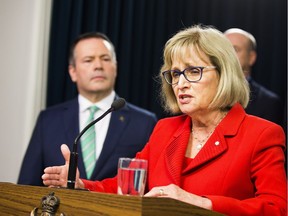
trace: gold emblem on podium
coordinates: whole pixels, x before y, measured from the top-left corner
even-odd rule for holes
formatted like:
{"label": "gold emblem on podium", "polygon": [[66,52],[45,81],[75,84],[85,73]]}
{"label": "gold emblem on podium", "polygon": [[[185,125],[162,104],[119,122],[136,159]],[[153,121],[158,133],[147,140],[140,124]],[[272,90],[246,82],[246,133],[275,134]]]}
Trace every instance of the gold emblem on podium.
{"label": "gold emblem on podium", "polygon": [[[39,208],[37,207],[36,207],[31,211],[30,216],[38,216],[36,215],[45,216],[55,216],[58,208],[60,204],[60,199],[56,196],[54,196],[54,192],[52,192],[48,195],[43,197],[41,201],[41,206],[42,208],[41,212],[38,213]],[[65,214],[61,213],[60,216],[65,216]]]}

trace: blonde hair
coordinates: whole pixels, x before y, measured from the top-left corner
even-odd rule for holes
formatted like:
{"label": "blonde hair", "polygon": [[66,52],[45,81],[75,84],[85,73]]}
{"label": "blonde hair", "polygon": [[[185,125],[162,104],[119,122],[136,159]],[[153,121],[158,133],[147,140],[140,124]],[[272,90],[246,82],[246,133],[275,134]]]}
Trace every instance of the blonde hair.
{"label": "blonde hair", "polygon": [[196,25],[180,31],[167,41],[164,48],[163,57],[164,62],[159,75],[161,78],[161,93],[162,104],[165,110],[173,114],[181,113],[171,85],[167,84],[161,73],[163,71],[170,70],[173,62],[176,58],[181,59],[185,55],[187,50],[192,48],[198,52],[198,54],[202,53],[206,54],[214,67],[215,65],[219,76],[219,85],[215,96],[208,107],[211,109],[217,109],[226,110],[231,108],[236,103],[240,103],[245,109],[249,100],[249,87],[247,81],[244,76],[236,54],[229,40],[218,30],[211,26],[206,26]]}

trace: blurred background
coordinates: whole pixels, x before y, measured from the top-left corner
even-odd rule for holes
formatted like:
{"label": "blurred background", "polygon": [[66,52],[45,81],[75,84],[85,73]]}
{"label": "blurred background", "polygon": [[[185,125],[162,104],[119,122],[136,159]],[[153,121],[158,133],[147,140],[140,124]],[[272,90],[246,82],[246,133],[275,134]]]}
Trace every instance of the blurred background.
{"label": "blurred background", "polygon": [[[252,77],[258,82],[279,95],[287,107],[287,0],[264,1],[260,0],[41,0],[0,0],[0,26],[1,30],[0,43],[0,64],[1,68],[0,93],[1,106],[0,119],[1,142],[0,165],[0,181],[16,182],[21,163],[39,111],[45,108],[72,98],[77,94],[75,85],[71,82],[68,72],[68,56],[70,43],[81,33],[93,31],[99,31],[105,33],[115,45],[118,63],[118,74],[116,86],[116,92],[130,102],[155,112],[160,119],[168,115],[162,111],[158,97],[159,87],[156,77],[162,64],[162,51],[166,41],[178,31],[194,24],[212,25],[221,31],[234,27],[241,28],[253,34],[257,41],[258,58],[252,72]],[[282,115],[285,120],[284,128],[286,131],[287,119],[287,111]]]}

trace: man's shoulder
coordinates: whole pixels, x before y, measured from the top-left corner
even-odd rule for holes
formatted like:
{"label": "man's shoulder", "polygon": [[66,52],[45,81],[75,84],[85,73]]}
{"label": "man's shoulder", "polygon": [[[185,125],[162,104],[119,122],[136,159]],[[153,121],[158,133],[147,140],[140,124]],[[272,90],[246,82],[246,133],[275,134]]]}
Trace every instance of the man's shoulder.
{"label": "man's shoulder", "polygon": [[135,115],[146,116],[153,117],[151,118],[156,118],[156,114],[153,112],[146,109],[140,107],[134,104],[127,102],[126,101],[127,110],[130,112],[134,113]]}
{"label": "man's shoulder", "polygon": [[58,118],[64,114],[65,113],[69,113],[74,114],[76,115],[79,109],[78,106],[78,101],[77,99],[74,99],[70,100],[57,104],[47,107],[47,108],[40,111],[39,116],[41,119],[46,118],[44,119],[54,118],[52,119]]}
{"label": "man's shoulder", "polygon": [[261,84],[255,81],[256,80],[252,80],[248,83],[250,84],[250,88],[252,93],[253,94],[251,95],[256,94],[255,96],[257,97],[264,98],[268,98],[276,100],[280,100],[280,97],[274,92],[270,90]]}
{"label": "man's shoulder", "polygon": [[43,110],[43,111],[48,112],[52,112],[54,111],[66,109],[72,107],[76,107],[78,106],[78,102],[77,98],[76,98],[60,103],[50,106]]}

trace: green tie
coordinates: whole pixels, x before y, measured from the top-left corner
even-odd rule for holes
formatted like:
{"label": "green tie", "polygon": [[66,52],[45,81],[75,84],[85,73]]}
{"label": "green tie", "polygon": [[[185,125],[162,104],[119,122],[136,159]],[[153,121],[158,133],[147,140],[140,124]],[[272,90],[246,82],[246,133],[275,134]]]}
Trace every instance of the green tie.
{"label": "green tie", "polygon": [[[95,127],[93,124],[83,135],[81,139],[81,145],[84,163],[87,176],[87,179],[90,179],[94,169],[96,161],[96,155],[95,157],[96,148],[95,143],[96,136],[95,131]],[[99,110],[99,108],[95,106],[91,106],[89,109],[90,111],[90,115],[87,121],[87,123],[86,125],[90,123],[90,122],[94,120],[94,115],[97,110]]]}

